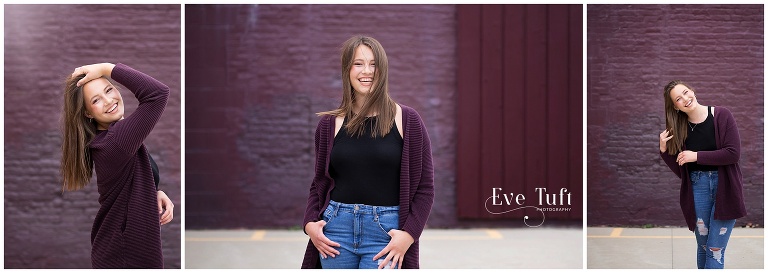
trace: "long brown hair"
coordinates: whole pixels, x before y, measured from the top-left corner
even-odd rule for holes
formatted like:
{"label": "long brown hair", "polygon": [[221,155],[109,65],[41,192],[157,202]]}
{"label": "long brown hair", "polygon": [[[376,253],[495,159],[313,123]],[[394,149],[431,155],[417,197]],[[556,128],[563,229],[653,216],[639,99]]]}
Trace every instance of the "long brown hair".
{"label": "long brown hair", "polygon": [[675,80],[668,83],[664,88],[664,93],[666,124],[666,129],[671,130],[670,134],[673,136],[667,143],[667,150],[670,155],[674,155],[682,151],[682,146],[687,136],[687,125],[688,115],[685,113],[676,109],[675,108],[673,99],[671,97],[670,93],[673,88],[678,85],[682,85],[695,93],[694,89],[687,84],[679,80]]}
{"label": "long brown hair", "polygon": [[[382,46],[378,41],[371,37],[363,36],[354,36],[343,43],[341,51],[341,65],[343,92],[341,105],[335,110],[316,113],[319,115],[332,115],[338,117],[348,117],[349,119],[346,126],[347,132],[354,137],[363,134],[365,117],[373,113],[378,113],[378,119],[375,125],[375,129],[371,133],[371,137],[385,136],[391,129],[393,125],[396,112],[396,102],[389,96],[388,87],[388,60],[385,52]],[[359,113],[353,113],[353,107],[356,97],[350,81],[350,72],[353,62],[355,51],[359,45],[364,45],[370,48],[373,52],[376,64],[374,74],[374,80],[372,84],[370,92],[366,95],[366,99],[363,103]]]}
{"label": "long brown hair", "polygon": [[96,133],[95,122],[85,116],[86,111],[83,90],[84,85],[77,86],[76,83],[86,75],[82,74],[77,76],[70,76],[65,80],[64,93],[64,107],[62,117],[62,128],[63,136],[61,166],[61,173],[63,177],[63,190],[77,190],[82,188],[88,184],[92,176],[93,170],[93,161],[91,157],[88,145]]}

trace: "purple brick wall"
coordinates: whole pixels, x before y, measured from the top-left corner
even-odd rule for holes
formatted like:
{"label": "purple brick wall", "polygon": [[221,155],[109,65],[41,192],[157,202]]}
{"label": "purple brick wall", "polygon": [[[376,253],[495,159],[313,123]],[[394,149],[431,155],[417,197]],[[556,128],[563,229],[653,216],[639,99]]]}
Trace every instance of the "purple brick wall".
{"label": "purple brick wall", "polygon": [[[181,189],[180,92],[180,40],[181,6],[175,5],[5,5],[5,66],[4,113],[5,117],[4,170],[4,254],[5,268],[90,268],[90,232],[94,217],[99,207],[95,179],[84,190],[61,193],[59,167],[61,138],[59,129],[62,105],[63,80],[77,66],[99,62],[123,62],[160,80],[171,88],[172,93],[163,117],[145,143],[160,167],[162,186],[175,204],[175,220],[162,228],[163,251],[166,268],[180,268]],[[126,100],[126,114],[131,114],[138,104],[129,91],[124,90],[123,95]]]}
{"label": "purple brick wall", "polygon": [[436,198],[428,226],[450,226],[457,222],[455,208],[455,62],[455,7],[451,5],[366,5],[364,13],[358,5],[237,5],[215,6],[186,5],[186,127],[185,134],[187,229],[216,228],[299,227],[303,216],[314,167],[314,132],[319,119],[314,113],[337,107],[341,101],[340,48],[342,42],[356,34],[368,34],[382,43],[389,57],[390,93],[395,100],[415,108],[421,115],[431,136],[435,169]]}
{"label": "purple brick wall", "polygon": [[763,224],[763,180],[764,84],[763,27],[764,13],[762,5],[588,5],[588,24],[588,93],[587,106],[588,124],[587,217],[589,225],[642,225],[647,224],[685,226],[678,200],[680,182],[658,156],[659,133],[665,128],[662,93],[664,84],[675,79],[682,79],[694,87],[701,104],[728,107],[734,115],[741,137],[741,164],[746,205],[749,215],[736,221],[738,226],[747,223]]}

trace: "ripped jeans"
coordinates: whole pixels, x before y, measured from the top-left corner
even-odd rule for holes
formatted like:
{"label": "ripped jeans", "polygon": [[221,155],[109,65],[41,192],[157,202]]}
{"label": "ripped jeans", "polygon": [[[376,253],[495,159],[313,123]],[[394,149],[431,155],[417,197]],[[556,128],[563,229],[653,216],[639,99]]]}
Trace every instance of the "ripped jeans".
{"label": "ripped jeans", "polygon": [[725,252],[728,241],[735,223],[735,219],[729,220],[720,220],[714,219],[715,198],[718,184],[718,171],[693,171],[690,175],[692,186],[696,216],[697,217],[696,228],[694,231],[697,243],[697,265],[699,269],[723,269],[725,260]]}

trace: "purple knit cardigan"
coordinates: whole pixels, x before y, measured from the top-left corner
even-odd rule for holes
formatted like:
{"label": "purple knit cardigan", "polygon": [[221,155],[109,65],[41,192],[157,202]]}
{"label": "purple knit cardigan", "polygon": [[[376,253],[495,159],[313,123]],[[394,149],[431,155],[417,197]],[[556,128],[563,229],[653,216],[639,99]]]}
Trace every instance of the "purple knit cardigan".
{"label": "purple knit cardigan", "polygon": [[[718,165],[718,187],[716,193],[714,219],[727,220],[739,218],[747,215],[744,203],[742,189],[742,175],[738,163],[740,156],[740,138],[736,123],[730,111],[723,107],[717,107],[714,111],[715,138],[717,150],[711,151],[697,151],[697,163],[704,165]],[[696,216],[690,178],[690,173],[686,164],[679,166],[676,161],[677,157],[666,153],[660,153],[661,158],[676,175],[681,178],[680,197],[680,205],[689,229],[693,231],[696,226],[697,217]]]}
{"label": "purple knit cardigan", "polygon": [[[432,207],[434,196],[434,188],[431,146],[427,131],[419,114],[413,108],[401,105],[403,120],[403,148],[401,162],[399,208],[399,229],[406,231],[415,239],[414,243],[410,246],[405,255],[402,268],[419,268],[419,238],[425,226]],[[330,198],[330,193],[334,186],[334,182],[329,173],[329,161],[332,148],[335,130],[335,116],[326,115],[321,117],[316,130],[315,139],[315,148],[316,156],[315,175],[311,186],[302,227],[313,221],[318,221],[322,219],[321,212],[327,208]],[[319,253],[310,240],[307,246],[303,262],[301,268],[320,268]]]}
{"label": "purple knit cardigan", "polygon": [[169,88],[151,77],[122,64],[117,64],[111,74],[111,78],[131,90],[139,101],[139,105],[133,114],[120,121],[112,123],[107,130],[99,131],[89,145],[97,177],[100,207],[93,224],[91,236],[92,248],[91,256],[93,268],[163,268],[163,260],[160,235],[159,215],[157,209],[157,193],[147,151],[143,142],[160,118],[168,100]]}

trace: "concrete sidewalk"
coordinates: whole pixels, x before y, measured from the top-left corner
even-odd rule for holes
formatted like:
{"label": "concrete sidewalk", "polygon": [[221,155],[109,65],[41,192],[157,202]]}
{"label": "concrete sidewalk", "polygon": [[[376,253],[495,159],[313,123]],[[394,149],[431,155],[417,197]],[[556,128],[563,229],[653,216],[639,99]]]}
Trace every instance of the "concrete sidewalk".
{"label": "concrete sidewalk", "polygon": [[[625,268],[629,269],[646,268],[681,268],[696,269],[696,243],[693,233],[686,228],[679,227],[671,228],[628,228],[588,227],[587,232],[587,269],[608,268]],[[725,269],[764,269],[764,228],[742,228],[736,227],[732,232],[725,254]]]}
{"label": "concrete sidewalk", "polygon": [[[581,228],[541,228],[493,229],[426,229],[421,236],[420,262],[422,268],[565,268],[579,269],[583,268],[582,251],[583,233]],[[309,238],[300,230],[231,230],[197,231],[186,230],[185,235],[185,267],[189,269],[210,268],[299,268]]]}

